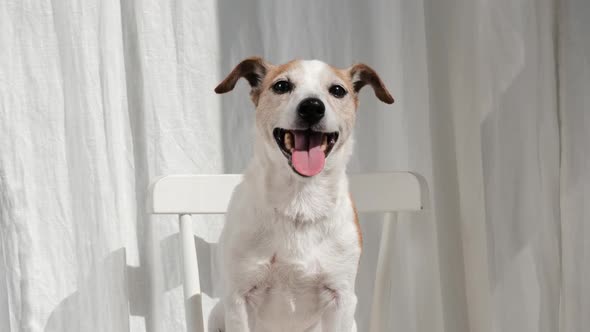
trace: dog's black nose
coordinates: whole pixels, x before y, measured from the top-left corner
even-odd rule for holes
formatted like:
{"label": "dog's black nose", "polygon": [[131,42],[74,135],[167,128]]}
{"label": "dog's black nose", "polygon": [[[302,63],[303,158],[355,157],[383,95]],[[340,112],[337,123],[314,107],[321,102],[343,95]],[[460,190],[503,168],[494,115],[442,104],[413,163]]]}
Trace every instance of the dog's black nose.
{"label": "dog's black nose", "polygon": [[309,124],[311,125],[316,123],[323,118],[325,112],[325,108],[324,104],[320,99],[316,98],[307,98],[299,103],[297,110],[299,117]]}

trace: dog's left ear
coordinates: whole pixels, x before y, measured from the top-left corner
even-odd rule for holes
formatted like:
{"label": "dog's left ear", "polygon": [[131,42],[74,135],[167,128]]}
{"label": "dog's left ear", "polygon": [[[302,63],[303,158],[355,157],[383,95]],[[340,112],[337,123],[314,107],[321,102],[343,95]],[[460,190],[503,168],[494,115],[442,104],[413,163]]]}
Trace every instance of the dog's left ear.
{"label": "dog's left ear", "polygon": [[248,81],[253,91],[260,86],[261,83],[268,70],[269,65],[262,58],[256,57],[252,57],[244,60],[237,65],[230,73],[215,89],[215,93],[222,94],[231,91],[235,86],[238,80],[243,77]]}
{"label": "dog's left ear", "polygon": [[373,88],[374,92],[378,99],[385,103],[390,104],[394,103],[394,99],[391,95],[378,75],[373,69],[368,66],[364,64],[360,63],[361,64],[356,64],[349,68],[349,74],[351,78],[353,85],[354,90],[357,94],[361,88],[368,84]]}

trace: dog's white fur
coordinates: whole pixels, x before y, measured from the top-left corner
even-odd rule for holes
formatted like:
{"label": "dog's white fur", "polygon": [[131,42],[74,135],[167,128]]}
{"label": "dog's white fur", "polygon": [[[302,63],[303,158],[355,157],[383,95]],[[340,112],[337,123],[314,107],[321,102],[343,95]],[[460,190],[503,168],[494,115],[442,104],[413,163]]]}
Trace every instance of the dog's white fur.
{"label": "dog's white fur", "polygon": [[[377,94],[391,98],[378,78],[370,68],[354,66],[349,69],[337,69],[319,61],[294,61],[282,66],[271,65],[258,58],[250,58],[241,63],[215,91],[222,93],[231,90],[240,77],[246,77],[252,86],[252,98],[256,106],[256,128],[254,156],[244,175],[244,180],[234,191],[229,207],[225,226],[220,239],[220,256],[224,286],[224,296],[212,312],[209,322],[209,331],[243,332],[248,331],[265,332],[288,331],[343,332],[356,331],[354,316],[357,299],[354,288],[362,241],[353,204],[350,198],[345,170],[353,145],[352,133],[358,101],[356,92],[365,84],[372,85]],[[321,173],[312,177],[303,177],[295,173],[280,150],[272,134],[274,128],[303,129],[297,120],[296,108],[300,101],[309,97],[321,98],[326,107],[324,118],[311,128],[318,131],[339,133],[339,139],[326,160],[326,165]],[[295,87],[292,92],[278,95],[270,87],[280,79],[288,79]],[[339,84],[349,92],[344,98],[335,98],[327,89],[334,84]],[[356,88],[354,82],[363,79],[368,81]]]}

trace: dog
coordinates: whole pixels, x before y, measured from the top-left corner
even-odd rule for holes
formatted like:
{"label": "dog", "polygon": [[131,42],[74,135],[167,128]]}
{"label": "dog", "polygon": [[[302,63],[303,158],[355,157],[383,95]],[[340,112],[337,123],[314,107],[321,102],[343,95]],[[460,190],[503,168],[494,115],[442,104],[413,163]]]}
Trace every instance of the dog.
{"label": "dog", "polygon": [[251,57],[240,62],[215,89],[216,94],[232,91],[239,79],[245,78],[251,87],[250,95],[255,107],[255,134],[254,155],[230,201],[225,225],[219,240],[219,259],[224,288],[222,297],[211,313],[209,320],[209,331],[242,332],[275,332],[279,331],[340,332],[357,331],[354,316],[357,302],[354,287],[362,246],[362,236],[354,204],[350,196],[345,170],[353,148],[353,131],[358,103],[358,92],[366,85],[371,86],[379,100],[391,104],[394,100],[376,72],[366,64],[356,64],[346,69],[339,69],[317,60],[295,60],[282,65],[273,65],[258,57]]}

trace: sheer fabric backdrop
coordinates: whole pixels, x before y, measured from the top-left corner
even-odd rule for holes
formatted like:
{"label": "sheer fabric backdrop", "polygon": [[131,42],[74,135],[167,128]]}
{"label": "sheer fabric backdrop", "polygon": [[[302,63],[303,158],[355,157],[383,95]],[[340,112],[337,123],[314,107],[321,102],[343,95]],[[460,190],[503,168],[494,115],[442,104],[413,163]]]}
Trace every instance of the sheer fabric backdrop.
{"label": "sheer fabric backdrop", "polygon": [[[259,54],[275,64],[294,58],[317,58],[342,67],[361,61],[377,69],[397,100],[393,106],[382,105],[367,91],[362,92],[356,134],[356,150],[349,169],[354,172],[410,170],[423,174],[431,185],[430,210],[417,215],[403,215],[389,233],[395,246],[390,293],[382,307],[389,308],[387,331],[421,332],[506,331],[581,332],[590,325],[589,167],[590,163],[590,38],[590,2],[583,0],[498,0],[284,1],[144,0],[63,1],[3,0],[0,9],[0,331],[184,331],[184,319],[174,218],[150,218],[144,211],[147,184],[154,176],[177,173],[226,173],[243,171],[252,150],[253,111],[246,82],[222,98],[213,93],[214,86],[241,58]],[[361,216],[366,239],[357,285],[359,332],[367,329],[381,224],[379,216]],[[207,217],[194,222],[201,262],[212,267],[201,271],[209,309],[218,290],[212,246],[222,226],[223,217]]]}

